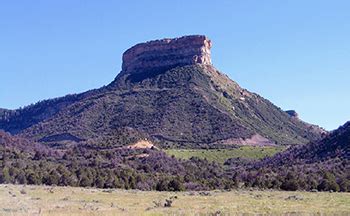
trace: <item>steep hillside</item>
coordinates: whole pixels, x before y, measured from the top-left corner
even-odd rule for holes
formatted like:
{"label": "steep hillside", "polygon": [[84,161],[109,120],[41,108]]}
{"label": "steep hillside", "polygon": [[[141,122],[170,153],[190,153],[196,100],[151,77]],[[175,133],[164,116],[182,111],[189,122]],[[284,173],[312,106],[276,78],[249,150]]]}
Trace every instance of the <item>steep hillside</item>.
{"label": "steep hillside", "polygon": [[267,164],[272,165],[274,164],[279,166],[282,165],[292,165],[294,166],[298,164],[302,165],[316,163],[327,163],[334,160],[350,161],[350,122],[347,122],[342,126],[332,132],[323,139],[317,142],[312,142],[308,144],[294,147],[282,153],[281,153],[270,159],[267,159]]}
{"label": "steep hillside", "polygon": [[299,146],[292,147],[286,151],[269,158],[251,164],[247,166],[240,166],[239,164],[227,163],[233,168],[234,172],[240,173],[237,178],[241,181],[245,182],[246,185],[267,188],[280,188],[286,190],[321,190],[344,191],[350,191],[350,124],[349,122],[334,131],[322,140]]}
{"label": "steep hillside", "polygon": [[18,134],[23,130],[44,120],[50,118],[59,112],[59,111],[76,102],[92,95],[105,91],[105,87],[99,88],[101,89],[92,90],[79,94],[73,94],[62,97],[51,99],[44,100],[28,106],[14,110],[0,109],[0,128],[13,134]]}
{"label": "steep hillside", "polygon": [[65,145],[71,143],[78,143],[91,146],[108,147],[116,147],[129,144],[145,138],[149,139],[163,147],[185,147],[198,148],[219,145],[243,144],[251,145],[301,144],[320,139],[324,131],[315,126],[307,124],[283,111],[267,100],[242,88],[236,83],[217,70],[211,65],[210,52],[211,43],[209,39],[203,36],[190,36],[180,38],[159,40],[137,45],[126,51],[123,56],[123,70],[110,85],[97,90],[93,90],[82,94],[68,96],[56,99],[44,101],[21,110],[11,111],[0,118],[0,128],[40,142],[44,142],[54,145]]}
{"label": "steep hillside", "polygon": [[120,142],[120,139],[134,138],[129,133],[136,135],[136,138],[149,138],[166,146],[172,145],[197,147],[215,143],[228,144],[253,143],[255,137],[261,140],[261,144],[294,144],[305,143],[319,138],[320,134],[314,130],[316,127],[308,125],[297,119],[291,117],[268,101],[239,87],[239,86],[211,67],[204,67],[200,65],[178,67],[152,77],[135,82],[128,80],[128,75],[120,76],[108,87],[110,91],[92,95],[76,102],[65,108],[53,117],[43,121],[23,131],[22,134],[28,137],[43,141],[48,140],[53,136],[57,137],[51,141],[61,141],[65,140],[76,141],[86,141],[99,145],[112,145],[125,144],[130,142]]}

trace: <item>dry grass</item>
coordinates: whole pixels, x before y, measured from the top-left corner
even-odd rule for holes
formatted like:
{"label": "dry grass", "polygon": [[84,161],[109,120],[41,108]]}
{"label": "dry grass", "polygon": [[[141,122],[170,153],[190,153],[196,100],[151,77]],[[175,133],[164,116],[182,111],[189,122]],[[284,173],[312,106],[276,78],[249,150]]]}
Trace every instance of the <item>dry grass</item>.
{"label": "dry grass", "polygon": [[[263,191],[239,191],[223,192],[219,191],[203,192],[157,192],[153,191],[149,192],[136,191],[92,189],[65,187],[29,186],[7,185],[0,185],[0,215],[96,215],[100,216],[105,215],[220,215],[318,215],[350,215],[350,193],[319,193],[297,192]],[[166,199],[173,201],[171,207],[163,207]]]}

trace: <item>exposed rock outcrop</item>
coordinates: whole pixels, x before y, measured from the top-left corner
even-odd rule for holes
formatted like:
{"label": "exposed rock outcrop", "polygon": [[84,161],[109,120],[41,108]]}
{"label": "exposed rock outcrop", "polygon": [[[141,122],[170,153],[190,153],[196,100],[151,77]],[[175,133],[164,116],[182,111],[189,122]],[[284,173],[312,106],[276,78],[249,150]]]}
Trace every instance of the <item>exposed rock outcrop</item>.
{"label": "exposed rock outcrop", "polygon": [[163,71],[178,66],[182,66],[196,64],[200,64],[211,65],[210,49],[212,45],[210,40],[206,36],[198,35],[194,35],[192,36],[187,36],[171,39],[156,40],[138,44],[127,50],[123,55],[122,73],[142,73],[150,71]]}

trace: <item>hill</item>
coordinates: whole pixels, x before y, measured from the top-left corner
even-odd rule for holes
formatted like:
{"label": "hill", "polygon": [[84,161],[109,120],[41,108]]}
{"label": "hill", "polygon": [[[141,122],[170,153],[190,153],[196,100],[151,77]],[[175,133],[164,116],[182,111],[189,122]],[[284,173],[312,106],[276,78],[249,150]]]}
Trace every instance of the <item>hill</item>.
{"label": "hill", "polygon": [[206,36],[188,36],[179,38],[153,41],[136,45],[125,52],[123,56],[123,66],[121,72],[112,83],[99,89],[89,91],[81,94],[71,95],[55,99],[46,100],[19,110],[6,111],[0,112],[0,129],[40,142],[63,147],[68,144],[105,148],[118,147],[131,144],[143,139],[148,139],[162,147],[200,148],[217,146],[246,145],[276,145],[301,144],[320,139],[325,132],[317,126],[308,124],[295,117],[288,114],[264,98],[241,87],[211,65],[210,50],[212,43]]}
{"label": "hill", "polygon": [[336,130],[333,131],[322,140],[317,142],[313,142],[308,144],[292,148],[287,151],[275,156],[274,159],[279,165],[289,164],[293,161],[293,164],[300,163],[307,163],[307,164],[320,162],[324,163],[330,160],[340,159],[341,160],[350,160],[350,122],[347,122]]}
{"label": "hill", "polygon": [[[350,126],[349,122],[325,137],[323,140],[299,146],[294,146],[283,152],[279,153],[272,157],[263,159],[264,160],[252,163],[247,166],[242,166],[234,171],[239,173],[241,168],[240,180],[249,185],[254,185],[258,187],[276,187],[286,190],[300,190],[298,189],[316,190],[350,191]],[[239,164],[232,163],[231,166],[239,167]],[[249,170],[247,175],[245,170]]]}

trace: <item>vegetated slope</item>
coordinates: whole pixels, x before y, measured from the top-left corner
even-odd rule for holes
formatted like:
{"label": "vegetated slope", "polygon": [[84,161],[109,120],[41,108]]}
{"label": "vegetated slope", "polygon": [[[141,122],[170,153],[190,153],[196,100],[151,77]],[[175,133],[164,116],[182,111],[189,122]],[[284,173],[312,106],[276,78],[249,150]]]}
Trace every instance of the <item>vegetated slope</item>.
{"label": "vegetated slope", "polygon": [[[15,150],[24,151],[28,153],[32,153],[36,150],[34,149],[40,148],[41,145],[34,142],[30,140],[23,138],[15,136],[13,136],[10,134],[1,130],[0,131],[0,143],[1,153],[4,149],[11,150]],[[49,149],[45,146],[43,146],[43,149]]]}
{"label": "vegetated slope", "polygon": [[[57,103],[45,101],[53,106],[46,106],[41,103],[25,109],[24,114],[9,119],[7,124],[2,121],[5,129],[17,124],[29,114],[33,124],[19,133],[23,136],[41,141],[60,142],[85,142],[91,145],[118,146],[131,143],[138,139],[149,138],[163,146],[202,147],[207,145],[226,144],[254,143],[255,137],[263,144],[299,144],[319,139],[323,131],[316,126],[310,125],[290,116],[267,100],[242,88],[237,84],[211,66],[195,65],[179,67],[153,74],[147,73],[128,74],[122,73],[108,86],[102,89],[79,95],[68,97],[68,102],[63,98],[59,99]],[[31,110],[43,110],[36,113]],[[47,110],[54,110],[46,115]]]}
{"label": "vegetated slope", "polygon": [[248,170],[249,175],[242,173],[240,175],[242,181],[249,185],[268,188],[272,187],[276,187],[286,190],[294,190],[303,189],[310,190],[315,189],[322,190],[345,191],[350,191],[350,122],[336,130],[320,141],[293,147],[284,152],[275,155],[260,162],[255,163],[250,167],[244,167],[241,169]]}
{"label": "vegetated slope", "polygon": [[29,105],[25,107],[14,110],[0,109],[0,129],[4,130],[13,134],[18,134],[23,130],[44,120],[50,118],[59,112],[59,111],[76,102],[99,92],[102,92],[106,89],[103,87],[99,89],[92,90],[79,94],[73,94],[62,97],[51,99],[44,100],[34,104]]}
{"label": "vegetated slope", "polygon": [[[21,168],[25,167],[27,165],[32,163],[31,160],[39,155],[47,157],[56,156],[62,155],[58,151],[51,149],[47,146],[39,143],[36,143],[30,140],[21,137],[13,136],[6,132],[0,130],[0,181],[1,183],[5,182],[5,178],[8,183],[16,183],[16,181],[10,181],[9,178],[10,175],[14,175],[19,178],[26,179],[24,171],[21,176],[16,176],[19,174],[16,172],[9,173],[10,169],[4,169],[6,166],[14,168],[13,167],[12,163],[20,164]],[[22,159],[22,163],[18,163]]]}
{"label": "vegetated slope", "polygon": [[[170,157],[160,150],[155,149],[107,148],[93,148],[84,144],[70,145],[63,149],[49,148],[42,144],[35,144],[22,138],[14,137],[5,133],[0,133],[0,183],[40,184],[53,185],[110,188],[116,188],[150,190],[168,190],[172,191],[185,190],[200,190],[223,189],[242,187],[273,188],[273,189],[296,190],[300,189],[309,190],[316,189],[321,190],[350,191],[349,162],[343,156],[326,160],[320,159],[316,160],[312,163],[298,163],[294,165],[290,163],[275,163],[277,156],[259,163],[249,161],[241,158],[234,161],[229,161],[224,165],[198,158],[191,158],[187,160],[180,160],[174,157]],[[349,151],[345,147],[345,152]],[[237,164],[229,164],[235,162]]]}
{"label": "vegetated slope", "polygon": [[143,190],[157,190],[161,191],[166,190],[172,191],[189,190],[206,190],[218,188],[229,188],[233,187],[233,182],[229,181],[223,169],[220,165],[203,160],[193,159],[186,161],[181,161],[171,157],[167,156],[164,152],[153,149],[130,149],[124,148],[106,149],[96,149],[79,146],[63,150],[59,150],[49,149],[54,152],[48,152],[37,149],[33,152],[22,151],[17,149],[12,149],[4,148],[0,144],[0,184],[4,183],[23,184],[74,186],[108,188],[138,189]]}
{"label": "vegetated slope", "polygon": [[6,109],[0,108],[0,113],[1,115],[5,112],[10,110]]}
{"label": "vegetated slope", "polygon": [[278,165],[293,164],[307,164],[320,162],[324,163],[330,160],[340,159],[341,160],[350,160],[350,122],[347,122],[342,126],[332,132],[323,139],[323,140],[292,148],[285,152],[279,154],[269,160],[269,162],[277,163]]}

